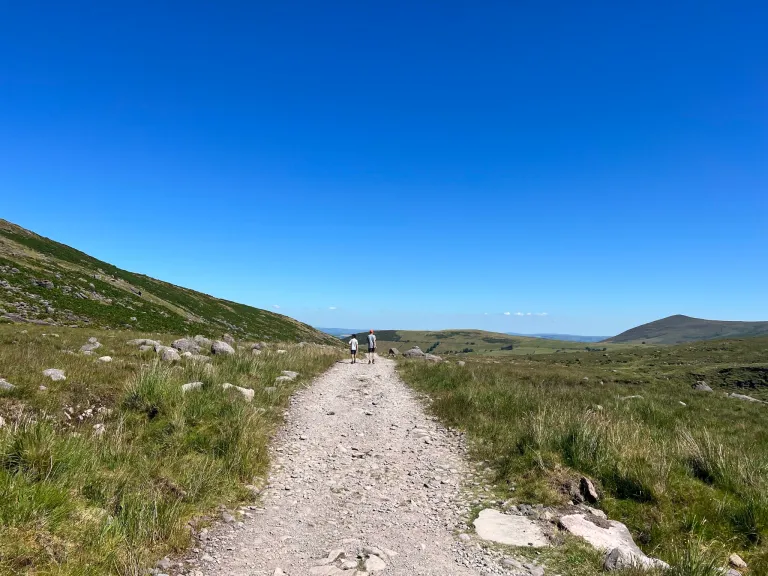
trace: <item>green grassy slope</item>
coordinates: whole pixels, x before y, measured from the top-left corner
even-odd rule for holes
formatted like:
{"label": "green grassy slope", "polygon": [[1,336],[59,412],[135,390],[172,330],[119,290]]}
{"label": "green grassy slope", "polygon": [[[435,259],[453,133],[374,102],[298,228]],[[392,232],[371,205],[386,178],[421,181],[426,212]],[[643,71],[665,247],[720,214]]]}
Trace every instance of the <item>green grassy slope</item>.
{"label": "green grassy slope", "polygon": [[[157,559],[170,552],[180,552],[195,542],[193,535],[220,514],[216,507],[254,500],[248,485],[264,485],[269,464],[268,445],[294,391],[339,360],[342,351],[334,346],[269,344],[256,356],[248,347],[230,356],[209,356],[206,363],[185,359],[172,364],[161,362],[153,350],[142,351],[127,340],[150,337],[168,344],[180,335],[12,324],[0,326],[0,376],[14,387],[0,386],[0,575],[23,574],[33,576],[96,576],[148,574]],[[102,345],[93,356],[77,352],[90,337],[97,337]],[[52,381],[41,373],[50,367],[65,371],[66,380]],[[291,382],[274,383],[284,369],[298,372],[300,376]],[[235,388],[223,389],[224,382],[254,391],[250,403]],[[201,382],[201,387],[183,393],[182,384]],[[101,354],[113,358],[109,363],[98,360]]]}
{"label": "green grassy slope", "polygon": [[674,344],[704,340],[764,336],[768,335],[768,322],[719,321],[694,318],[682,315],[675,315],[636,327],[604,341],[608,343],[657,344]]}
{"label": "green grassy slope", "polygon": [[240,339],[263,339],[277,341],[301,341],[334,344],[337,340],[289,317],[214,297],[115,267],[70,247],[40,236],[0,218],[0,316],[20,321],[76,326],[87,326],[219,336],[225,331]]}
{"label": "green grassy slope", "polygon": [[423,350],[439,355],[468,354],[520,355],[583,351],[589,349],[612,349],[618,346],[613,345],[552,340],[476,330],[462,330],[424,331],[386,330],[376,331],[378,347],[381,353],[386,353],[391,346],[397,348],[401,353],[414,346],[418,346]]}
{"label": "green grassy slope", "polygon": [[[732,552],[738,552],[750,566],[749,574],[768,574],[768,405],[726,396],[735,392],[768,401],[768,337],[737,340],[722,340],[661,347],[635,346],[604,353],[581,353],[519,357],[468,356],[463,367],[454,362],[434,364],[417,360],[400,360],[399,370],[406,381],[433,399],[429,406],[446,424],[467,431],[474,457],[494,472],[496,491],[487,496],[489,506],[503,500],[526,504],[567,505],[577,492],[581,475],[591,477],[602,494],[599,506],[612,518],[626,523],[645,552],[674,563],[680,551],[690,545],[714,555],[721,567]],[[545,553],[554,572],[574,574],[575,566],[554,549]],[[694,390],[693,385],[703,379],[714,389],[710,392]],[[716,575],[716,571],[680,571],[673,574]],[[593,570],[577,572],[594,576],[603,573],[598,562]]]}

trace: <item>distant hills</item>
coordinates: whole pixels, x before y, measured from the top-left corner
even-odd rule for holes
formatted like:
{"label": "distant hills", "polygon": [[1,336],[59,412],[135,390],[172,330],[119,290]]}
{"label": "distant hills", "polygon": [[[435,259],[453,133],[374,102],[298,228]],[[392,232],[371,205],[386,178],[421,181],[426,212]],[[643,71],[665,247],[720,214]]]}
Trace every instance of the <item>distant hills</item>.
{"label": "distant hills", "polygon": [[115,329],[128,328],[135,330],[218,336],[225,332],[244,339],[269,339],[283,341],[301,341],[338,344],[338,340],[292,318],[257,308],[218,298],[143,275],[126,271],[65,245],[41,236],[0,218],[0,321],[73,326],[90,326]]}
{"label": "distant hills", "polygon": [[[386,353],[390,347],[398,348],[401,353],[414,346],[418,346],[424,351],[440,355],[461,354],[513,354],[518,355],[581,351],[588,349],[598,349],[584,342],[562,341],[526,336],[519,336],[479,330],[457,329],[453,330],[427,331],[393,330],[376,330],[378,346],[381,353]],[[601,350],[606,347],[601,344],[599,348]]]}
{"label": "distant hills", "polygon": [[768,322],[764,321],[749,322],[737,321],[726,321],[699,319],[683,315],[674,315],[630,329],[616,336],[604,340],[605,343],[640,344],[675,344],[705,340],[729,338],[742,338],[768,335]]}
{"label": "distant hills", "polygon": [[527,334],[508,332],[509,335],[518,336],[538,338],[552,340],[579,342],[591,343],[603,341],[609,338],[608,336],[588,336],[551,333]]}

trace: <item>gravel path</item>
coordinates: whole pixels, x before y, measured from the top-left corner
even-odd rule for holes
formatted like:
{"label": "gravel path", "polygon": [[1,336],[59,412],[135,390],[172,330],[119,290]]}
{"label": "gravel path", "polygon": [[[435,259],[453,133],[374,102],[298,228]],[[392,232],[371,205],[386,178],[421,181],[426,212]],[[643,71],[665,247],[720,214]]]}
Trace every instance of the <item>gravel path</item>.
{"label": "gravel path", "polygon": [[285,425],[274,444],[274,463],[268,488],[263,492],[262,507],[249,507],[240,524],[228,518],[230,523],[204,536],[198,554],[197,574],[239,576],[273,575],[302,576],[383,574],[388,575],[475,575],[481,572],[465,567],[456,530],[469,505],[461,497],[460,482],[469,471],[464,461],[461,439],[426,416],[419,402],[396,374],[394,362],[380,358],[376,364],[340,362],[294,397]]}

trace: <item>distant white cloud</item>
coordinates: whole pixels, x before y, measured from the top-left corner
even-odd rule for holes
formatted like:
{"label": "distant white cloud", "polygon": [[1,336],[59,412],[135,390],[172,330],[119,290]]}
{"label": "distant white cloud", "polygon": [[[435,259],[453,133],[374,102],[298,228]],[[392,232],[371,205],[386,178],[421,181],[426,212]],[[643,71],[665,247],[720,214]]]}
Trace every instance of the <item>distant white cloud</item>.
{"label": "distant white cloud", "polygon": [[329,310],[335,310],[338,308],[335,306],[331,306],[330,305]]}
{"label": "distant white cloud", "polygon": [[517,312],[513,315],[518,316],[524,316],[524,313],[520,312]]}
{"label": "distant white cloud", "polygon": [[[539,312],[535,313],[531,312],[524,312],[526,313],[520,312],[515,312],[514,315],[517,316],[546,316],[549,314],[546,312]],[[510,313],[504,313],[508,315]]]}
{"label": "distant white cloud", "polygon": [[280,305],[275,304],[272,306],[276,309],[279,309],[280,307]]}
{"label": "distant white cloud", "polygon": [[539,316],[546,316],[549,314],[546,312],[540,312],[538,313],[534,313],[534,315]]}
{"label": "distant white cloud", "polygon": [[512,313],[508,312],[504,312],[505,317],[506,316],[508,316]]}

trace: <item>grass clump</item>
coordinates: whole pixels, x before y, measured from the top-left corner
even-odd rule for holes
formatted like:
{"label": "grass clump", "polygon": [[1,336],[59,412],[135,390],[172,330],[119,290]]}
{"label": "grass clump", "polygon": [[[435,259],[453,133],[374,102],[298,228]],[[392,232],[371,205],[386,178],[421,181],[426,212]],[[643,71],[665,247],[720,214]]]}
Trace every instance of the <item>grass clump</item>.
{"label": "grass clump", "polygon": [[[278,355],[272,346],[256,357],[247,349],[229,357],[214,357],[206,364],[187,361],[168,365],[159,361],[153,351],[142,353],[124,343],[136,334],[29,327],[0,326],[0,375],[16,386],[13,390],[0,392],[0,414],[7,423],[0,431],[0,574],[50,574],[65,575],[142,574],[158,555],[185,548],[190,542],[190,520],[201,519],[220,505],[240,503],[248,494],[245,485],[259,482],[268,468],[268,442],[294,390],[339,359],[337,349],[321,346],[284,346],[289,352]],[[113,357],[110,363],[69,351],[79,349],[89,336],[97,336],[103,345],[98,351]],[[302,375],[297,380],[268,391],[282,370],[295,370]],[[41,377],[43,368],[63,368],[68,379],[56,383]],[[253,401],[248,403],[237,390],[221,388],[225,382],[255,390]],[[182,384],[202,381],[202,387],[182,393]],[[153,336],[169,343],[175,336]],[[57,336],[42,336],[55,330]]]}
{"label": "grass clump", "polygon": [[[447,424],[467,431],[475,459],[488,463],[498,496],[529,504],[564,505],[577,497],[580,476],[590,476],[603,496],[599,505],[613,518],[626,523],[646,553],[683,566],[677,574],[708,574],[706,557],[686,548],[688,542],[699,542],[715,555],[714,565],[723,566],[729,552],[737,552],[749,563],[752,573],[768,573],[768,412],[765,404],[746,402],[725,396],[738,382],[717,379],[719,374],[750,373],[750,395],[764,399],[768,391],[755,384],[754,374],[763,370],[768,338],[740,342],[713,342],[665,348],[630,348],[608,354],[579,353],[518,358],[466,357],[466,366],[402,360],[399,370],[406,381],[432,398],[431,409]],[[716,392],[698,392],[691,387],[696,381],[709,378]]]}

